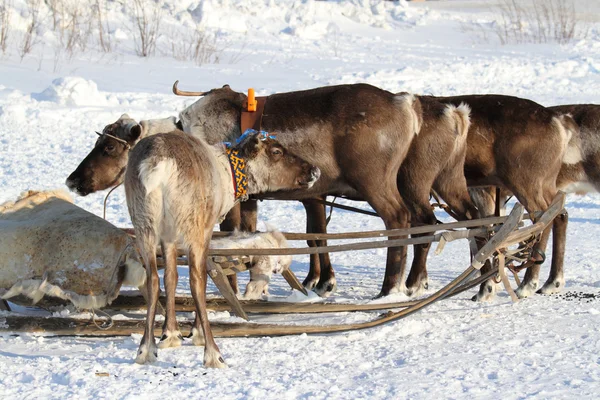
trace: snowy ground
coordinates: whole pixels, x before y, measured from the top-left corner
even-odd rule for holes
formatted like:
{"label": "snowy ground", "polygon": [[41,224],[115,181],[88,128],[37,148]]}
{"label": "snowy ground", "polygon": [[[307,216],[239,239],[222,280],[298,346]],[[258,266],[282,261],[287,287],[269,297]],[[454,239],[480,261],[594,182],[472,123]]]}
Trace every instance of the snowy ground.
{"label": "snowy ground", "polygon": [[[177,61],[165,54],[144,60],[134,55],[130,32],[119,28],[126,17],[117,1],[108,3],[113,38],[121,41],[118,52],[106,55],[94,50],[78,53],[71,59],[56,54],[56,39],[48,31],[21,62],[18,54],[19,30],[15,28],[11,47],[0,63],[0,202],[16,198],[23,190],[64,188],[64,180],[88,152],[96,139],[94,132],[126,112],[138,119],[174,115],[194,99],[173,97],[169,88],[177,78],[182,89],[205,90],[227,83],[240,92],[254,86],[259,95],[343,83],[367,82],[389,90],[446,95],[470,93],[502,93],[530,98],[545,105],[600,102],[600,29],[597,3],[581,0],[579,12],[591,21],[587,36],[563,46],[553,44],[500,46],[493,36],[485,40],[469,27],[493,21],[488,1],[444,1],[413,4],[359,0],[330,2],[265,0],[178,0],[163,9],[163,26],[190,26],[199,22],[218,41],[220,62],[199,65]],[[469,302],[472,292],[438,304],[406,320],[362,332],[331,335],[217,340],[230,369],[214,371],[202,367],[202,350],[188,345],[159,353],[159,363],[143,367],[132,363],[140,336],[117,339],[74,339],[32,335],[0,335],[0,398],[14,399],[37,398],[309,398],[597,398],[600,382],[600,300],[535,296],[512,305],[504,292],[490,305]],[[575,291],[600,296],[600,250],[595,239],[600,236],[600,195],[567,198],[570,220],[565,268],[568,292]],[[334,298],[340,301],[367,301],[379,292],[386,256],[384,250],[332,254],[339,288]],[[430,256],[431,291],[438,289],[465,269],[469,256],[465,243],[451,243],[440,256]],[[302,207],[294,202],[262,202],[259,218],[286,231],[302,232],[306,223]],[[335,210],[329,231],[334,232],[383,229],[378,219]],[[130,226],[122,188],[110,198],[107,218],[118,226]],[[76,199],[77,204],[101,216],[103,193]],[[25,2],[15,0],[15,24],[25,29]],[[281,277],[274,278],[270,294],[281,297],[290,294]],[[303,279],[308,268],[308,257],[295,257],[292,269]],[[336,317],[336,321],[350,322],[375,317],[377,313],[361,313]],[[187,272],[181,268],[179,292],[188,293]],[[294,321],[327,323],[326,317],[302,316]],[[290,317],[254,317],[260,321],[290,321]],[[211,319],[236,320],[225,313],[215,313]],[[97,377],[95,372],[109,372],[109,377]]]}

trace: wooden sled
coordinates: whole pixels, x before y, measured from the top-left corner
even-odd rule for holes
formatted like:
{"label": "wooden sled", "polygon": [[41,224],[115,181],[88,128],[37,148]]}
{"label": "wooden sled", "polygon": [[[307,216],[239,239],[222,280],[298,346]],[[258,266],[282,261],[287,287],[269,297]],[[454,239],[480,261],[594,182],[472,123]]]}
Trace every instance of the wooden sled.
{"label": "wooden sled", "polygon": [[[438,301],[458,294],[496,275],[501,279],[512,298],[516,300],[505,274],[506,259],[516,256],[515,245],[536,239],[563,210],[565,201],[565,194],[560,192],[546,211],[536,214],[534,224],[524,226],[521,222],[524,217],[524,207],[517,203],[508,217],[499,217],[399,230],[355,233],[357,238],[408,235],[416,233],[431,233],[430,235],[416,238],[396,239],[329,246],[306,248],[234,250],[220,249],[211,251],[211,256],[231,257],[242,251],[252,255],[277,254],[310,254],[324,252],[344,251],[438,242],[438,252],[443,248],[444,243],[462,238],[472,240],[476,237],[488,237],[486,244],[476,253],[467,269],[454,280],[436,292],[422,299],[400,303],[355,305],[318,303],[312,304],[241,302],[235,298],[235,302],[209,301],[208,307],[214,309],[230,309],[237,312],[238,307],[245,312],[299,313],[304,312],[338,312],[401,309],[397,311],[390,311],[366,322],[352,324],[322,325],[287,325],[244,323],[211,323],[215,337],[278,336],[305,333],[329,333],[369,328],[404,318]],[[0,332],[42,332],[61,335],[81,335],[120,336],[143,332],[145,320],[117,320],[107,329],[100,329],[91,320],[67,318],[47,318],[4,314],[0,315]],[[331,239],[346,238],[352,234],[289,234],[288,239],[305,240],[307,236]],[[133,300],[121,296],[110,306],[122,309],[140,307],[139,299]],[[211,259],[212,266],[221,285],[228,286],[225,270]],[[488,259],[494,259],[492,271],[474,280],[475,275]],[[189,304],[180,298],[178,311],[189,311]],[[191,328],[191,320],[181,323],[182,333],[187,333]],[[467,228],[455,231],[447,229]]]}

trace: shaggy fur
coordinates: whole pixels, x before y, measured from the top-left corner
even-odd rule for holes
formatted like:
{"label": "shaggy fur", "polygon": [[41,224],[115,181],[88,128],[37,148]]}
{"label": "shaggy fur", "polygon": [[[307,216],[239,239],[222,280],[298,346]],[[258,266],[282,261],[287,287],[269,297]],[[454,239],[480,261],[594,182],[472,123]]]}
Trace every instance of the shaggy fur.
{"label": "shaggy fur", "polygon": [[116,298],[122,284],[143,287],[145,283],[145,271],[139,260],[132,241],[128,235],[104,220],[74,205],[69,195],[63,191],[37,192],[28,190],[15,202],[8,202],[0,205],[0,288],[4,300],[21,294],[31,298],[34,304],[46,295],[71,301],[77,307],[83,309],[102,308]]}
{"label": "shaggy fur", "polygon": [[[260,299],[262,294],[268,294],[268,284],[273,273],[281,273],[289,268],[292,261],[292,256],[286,255],[280,256],[250,256],[250,280],[246,287],[243,298],[249,300]],[[288,247],[287,242],[283,234],[274,228],[270,228],[267,232],[248,233],[236,231],[227,237],[213,239],[210,244],[211,249],[221,249],[225,248],[238,249],[279,249]]]}

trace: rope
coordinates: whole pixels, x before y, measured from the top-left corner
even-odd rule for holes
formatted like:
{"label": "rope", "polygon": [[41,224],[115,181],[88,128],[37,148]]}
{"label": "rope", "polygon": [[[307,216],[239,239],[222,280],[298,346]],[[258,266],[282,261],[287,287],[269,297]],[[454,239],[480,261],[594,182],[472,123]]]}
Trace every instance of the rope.
{"label": "rope", "polygon": [[431,204],[432,207],[437,207],[443,210],[449,215],[457,221],[461,219],[452,210],[447,204],[443,203],[442,202],[435,190],[431,189],[430,195],[434,198],[436,202]]}
{"label": "rope", "polygon": [[121,182],[110,190],[105,197],[104,201],[103,212],[103,219],[106,220],[106,210],[108,198],[113,191],[119,187],[122,183],[123,182]]}
{"label": "rope", "polygon": [[106,133],[104,133],[96,132],[97,135],[103,137],[101,136],[106,136],[115,140],[120,143],[124,146],[126,150],[130,150],[131,149],[131,145],[126,141],[113,135]]}
{"label": "rope", "polygon": [[335,205],[335,202],[337,198],[337,196],[335,196],[330,205],[330,210],[329,215],[326,219],[326,225],[327,227],[332,217],[332,213]]}
{"label": "rope", "polygon": [[[93,308],[91,309],[92,317],[92,321],[97,328],[101,330],[108,330],[113,327],[114,323],[114,322],[111,316],[106,312],[100,309],[96,310]],[[101,325],[99,325],[96,320],[96,312],[102,313],[108,319]]]}
{"label": "rope", "polygon": [[325,205],[335,208],[343,209],[344,210],[351,211],[366,215],[378,217],[380,216],[375,212],[367,210],[360,209],[355,207],[339,204],[334,203],[326,200],[315,200]]}

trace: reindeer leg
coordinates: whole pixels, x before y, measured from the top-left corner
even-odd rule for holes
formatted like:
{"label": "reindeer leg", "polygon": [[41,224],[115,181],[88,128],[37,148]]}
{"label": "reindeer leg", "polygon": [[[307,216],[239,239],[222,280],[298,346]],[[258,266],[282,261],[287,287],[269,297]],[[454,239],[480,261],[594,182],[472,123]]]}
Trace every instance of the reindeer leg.
{"label": "reindeer leg", "polygon": [[[519,298],[525,298],[534,294],[539,287],[539,275],[541,264],[534,264],[527,268],[523,280],[515,292]],[[546,248],[552,227],[549,227],[544,230],[539,241],[535,244],[532,258],[536,261],[543,261],[541,254]]]}
{"label": "reindeer leg", "polygon": [[190,274],[190,284],[192,295],[196,308],[196,317],[192,331],[193,343],[197,345],[197,340],[200,330],[202,330],[205,345],[204,356],[204,365],[208,368],[223,368],[227,367],[215,342],[213,337],[206,309],[206,291],[207,277],[206,258],[210,236],[210,232],[206,232],[205,237],[209,239],[202,243],[193,243],[190,248],[189,258]]}
{"label": "reindeer leg", "polygon": [[[467,190],[466,181],[461,168],[460,175],[450,179],[438,179],[434,188],[446,202],[459,221],[479,218],[485,216],[489,216],[493,215],[495,211],[493,199],[490,194],[489,189],[476,188]],[[494,299],[498,285],[492,278],[481,284],[479,292],[471,298],[474,301],[490,301]],[[492,266],[489,260],[481,267],[481,273],[483,274],[491,270]],[[485,240],[475,239],[475,246],[478,250],[485,244]],[[456,182],[449,186],[448,182]]]}
{"label": "reindeer leg", "polygon": [[260,299],[263,293],[267,290],[270,279],[272,273],[268,256],[259,256],[255,258],[256,261],[250,270],[250,280],[246,287],[246,289],[243,298],[246,300],[255,300]]}
{"label": "reindeer leg", "polygon": [[565,285],[563,270],[567,228],[568,220],[568,214],[566,211],[554,219],[553,226],[553,246],[551,270],[548,280],[546,282],[538,292],[541,294],[553,294],[559,292]]}
{"label": "reindeer leg", "polygon": [[[406,294],[409,296],[418,296],[424,291],[428,289],[428,276],[426,266],[426,259],[431,246],[431,244],[422,244],[420,245],[414,245],[414,254],[412,266],[406,281]],[[425,236],[423,235],[411,235],[414,237]]]}
{"label": "reindeer leg", "polygon": [[[363,193],[373,193],[372,197],[367,199],[369,203],[377,213],[383,220],[387,230],[393,229],[406,228],[409,224],[409,213],[402,200],[399,194],[394,180],[392,185],[386,190],[382,189],[378,191],[363,191]],[[405,292],[406,288],[404,282],[404,278],[406,267],[407,249],[405,245],[401,247],[392,247],[388,248],[385,275],[381,290],[377,297],[382,297],[397,292]],[[389,237],[389,239],[399,239],[407,237],[405,236],[400,236],[396,237]]]}
{"label": "reindeer leg", "polygon": [[164,281],[167,301],[166,306],[166,316],[163,328],[162,336],[158,344],[159,348],[179,347],[182,343],[183,339],[177,323],[175,312],[175,295],[178,278],[177,265],[177,248],[173,242],[166,243],[161,241],[163,256],[166,262]]}
{"label": "reindeer leg", "polygon": [[257,200],[247,200],[240,203],[241,212],[240,219],[240,230],[246,232],[256,232],[257,224]]}
{"label": "reindeer leg", "polygon": [[[430,243],[426,244],[414,245],[414,254],[411,269],[406,281],[406,294],[409,296],[418,296],[424,291],[428,289],[428,277],[426,263],[428,253],[431,247]],[[433,225],[437,222],[435,216],[427,200],[424,204],[413,204],[413,207],[416,206],[412,214],[412,226],[417,226],[425,224]],[[414,237],[425,236],[426,234],[411,235]]]}
{"label": "reindeer leg", "polygon": [[[328,297],[337,289],[337,284],[334,271],[328,253],[323,253],[316,255],[315,261],[319,266],[318,282],[313,289],[320,297]],[[310,233],[327,233],[326,210],[324,204],[316,201],[305,201],[304,203],[307,215],[307,225],[309,220],[311,220]],[[317,240],[312,243],[317,246],[327,246],[327,240]],[[311,256],[311,266],[313,259]],[[324,200],[322,198],[318,200]]]}
{"label": "reindeer leg", "polygon": [[[308,274],[303,282],[303,286],[308,290],[313,290],[319,282],[321,271],[320,259],[318,254],[310,254],[310,265]],[[302,203],[305,209],[307,218],[306,221],[306,233],[316,233],[316,227],[315,216],[319,215],[319,210],[324,209],[324,205],[314,201],[315,200],[304,200]],[[316,241],[312,240],[307,240],[307,245],[310,247],[316,247],[317,245]]]}
{"label": "reindeer leg", "polygon": [[138,350],[135,362],[141,364],[157,361],[157,348],[154,336],[154,320],[159,294],[159,281],[156,258],[156,241],[149,238],[144,239],[138,239],[138,246],[142,251],[143,258],[146,266],[148,297],[148,304],[145,331]]}

